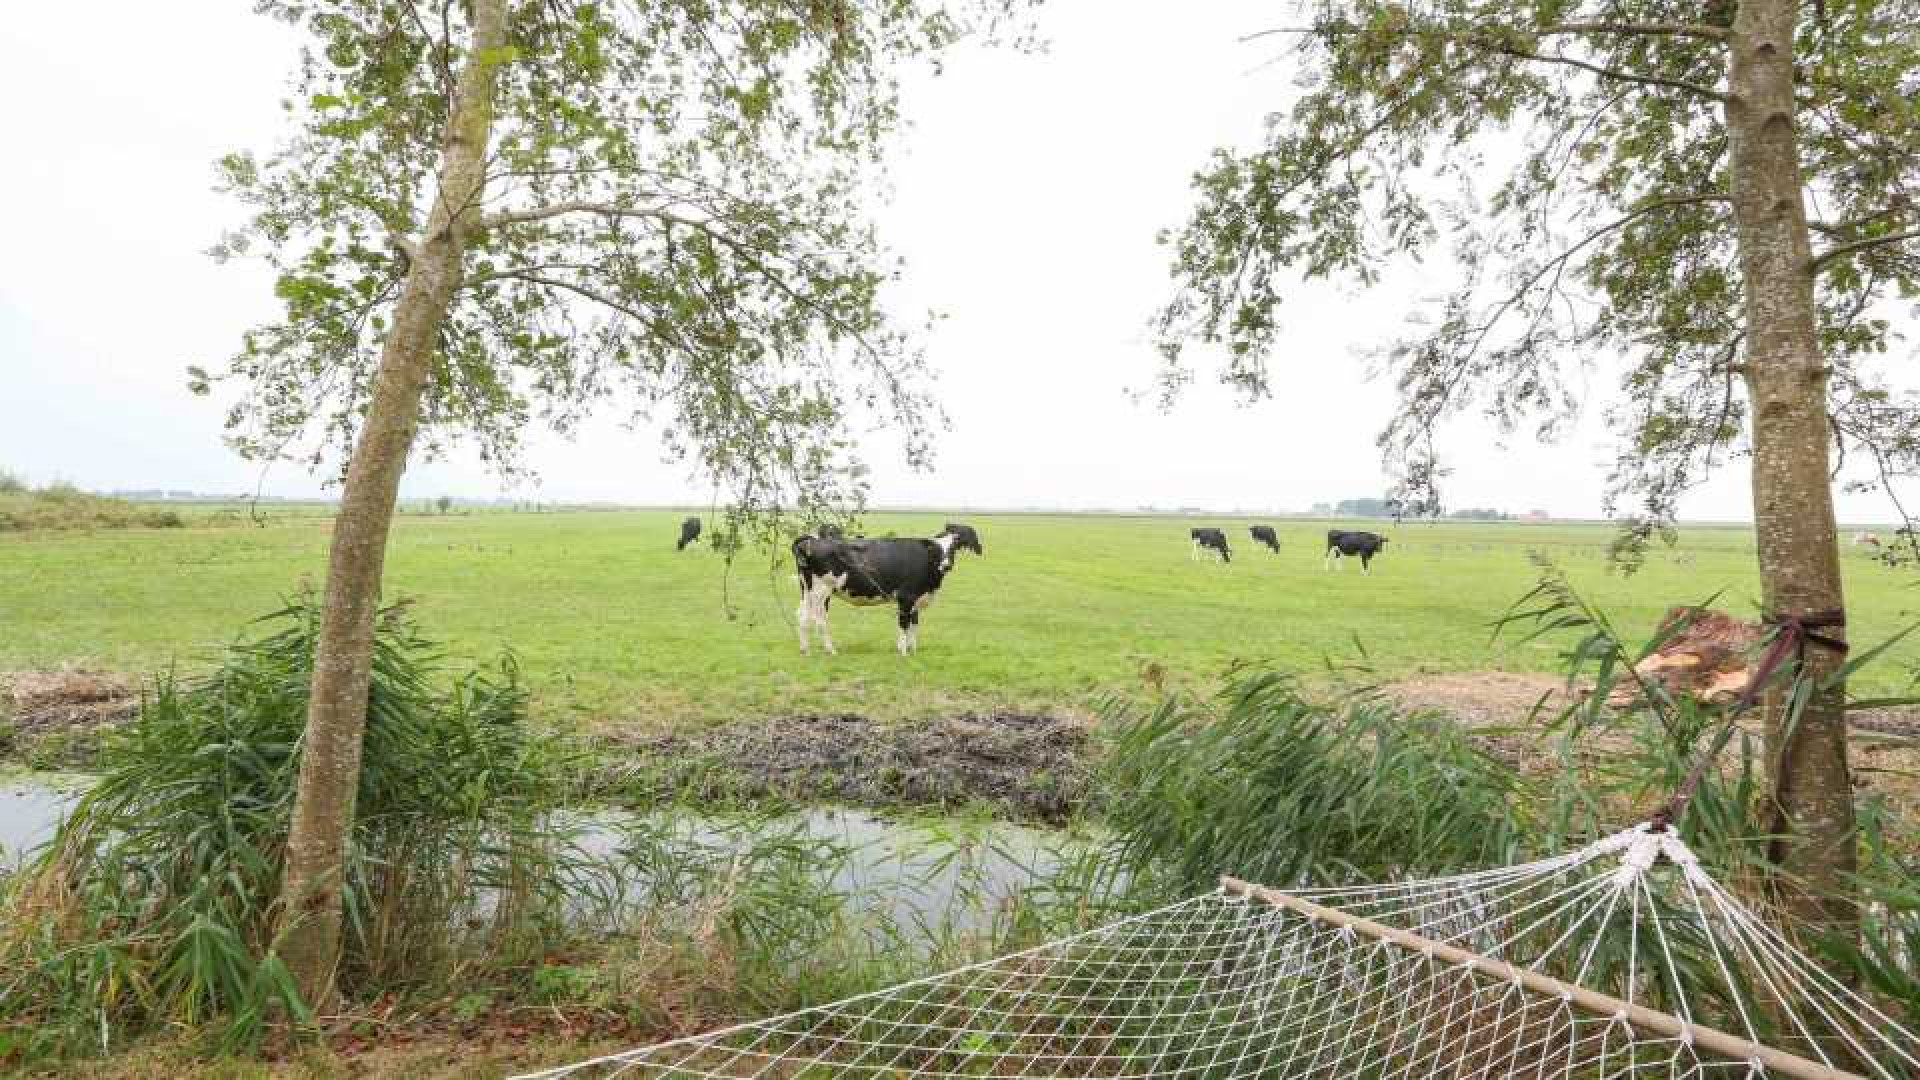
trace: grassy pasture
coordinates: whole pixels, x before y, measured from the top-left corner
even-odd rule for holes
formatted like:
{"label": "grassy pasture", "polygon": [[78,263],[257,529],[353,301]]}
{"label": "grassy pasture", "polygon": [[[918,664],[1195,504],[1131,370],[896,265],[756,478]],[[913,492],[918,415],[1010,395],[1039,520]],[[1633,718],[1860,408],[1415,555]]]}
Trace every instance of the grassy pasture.
{"label": "grassy pasture", "polygon": [[[388,569],[393,595],[417,596],[421,622],[460,655],[480,657],[506,644],[517,651],[544,712],[652,727],[679,727],[748,716],[834,711],[900,717],[986,708],[1073,707],[1116,689],[1203,684],[1237,663],[1264,663],[1297,670],[1362,663],[1384,678],[1426,671],[1554,668],[1554,646],[1489,641],[1488,624],[1534,583],[1528,551],[1546,552],[1632,633],[1647,632],[1666,606],[1720,595],[1721,606],[1751,616],[1757,594],[1749,531],[1695,526],[1630,579],[1606,571],[1606,526],[1426,523],[1384,528],[1393,541],[1367,578],[1354,560],[1337,574],[1321,570],[1322,522],[1281,522],[1282,553],[1254,549],[1241,522],[1213,519],[1044,515],[955,515],[980,527],[987,555],[963,561],[923,620],[919,655],[896,657],[892,609],[833,607],[838,657],[799,655],[792,624],[797,592],[789,560],[758,552],[727,567],[705,544],[681,554],[672,548],[682,511],[583,512],[412,514],[399,519]],[[327,520],[309,513],[271,515],[265,527],[209,520],[180,529],[0,535],[0,669],[85,664],[142,672],[174,661],[189,667],[323,567]],[[1920,592],[1912,576],[1846,551],[1856,641],[1877,641],[1920,615]],[[1205,522],[1230,525],[1236,558],[1230,566],[1189,562],[1187,528]],[[1906,643],[1859,688],[1871,693],[1901,687],[1920,656],[1920,644]],[[869,533],[930,534],[946,514],[880,515],[867,519]]]}

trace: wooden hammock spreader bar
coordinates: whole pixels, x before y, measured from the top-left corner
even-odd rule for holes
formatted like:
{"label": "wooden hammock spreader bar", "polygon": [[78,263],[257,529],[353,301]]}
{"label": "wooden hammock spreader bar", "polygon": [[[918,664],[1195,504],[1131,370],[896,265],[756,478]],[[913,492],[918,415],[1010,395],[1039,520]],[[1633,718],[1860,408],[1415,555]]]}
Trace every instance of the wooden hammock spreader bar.
{"label": "wooden hammock spreader bar", "polygon": [[1866,1078],[1712,1028],[1685,1022],[1675,1016],[1587,989],[1532,970],[1525,969],[1309,901],[1290,894],[1228,876],[1220,878],[1221,887],[1230,894],[1254,898],[1322,923],[1352,930],[1362,935],[1465,967],[1490,978],[1517,983],[1540,994],[1560,998],[1597,1017],[1606,1019],[1621,1018],[1635,1029],[1662,1038],[1685,1039],[1731,1061],[1759,1061],[1771,1075],[1800,1080],[1862,1080]]}

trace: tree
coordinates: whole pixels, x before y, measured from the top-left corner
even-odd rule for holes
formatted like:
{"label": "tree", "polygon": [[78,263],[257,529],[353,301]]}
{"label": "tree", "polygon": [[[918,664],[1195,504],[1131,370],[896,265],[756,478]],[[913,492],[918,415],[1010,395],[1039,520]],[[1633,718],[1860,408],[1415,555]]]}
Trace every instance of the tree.
{"label": "tree", "polygon": [[[1834,624],[1844,616],[1832,496],[1832,456],[1862,455],[1883,488],[1920,467],[1920,412],[1874,364],[1892,342],[1888,307],[1920,289],[1920,113],[1911,105],[1920,46],[1920,4],[1716,0],[1691,8],[1647,0],[1403,3],[1366,0],[1306,4],[1300,23],[1259,37],[1292,45],[1303,87],[1255,150],[1219,153],[1197,180],[1199,209],[1174,235],[1176,293],[1159,318],[1169,393],[1189,378],[1182,347],[1196,341],[1226,345],[1225,378],[1252,394],[1264,393],[1284,283],[1296,276],[1376,280],[1391,261],[1428,254],[1450,236],[1461,283],[1384,355],[1397,377],[1399,404],[1379,440],[1404,489],[1433,499],[1436,427],[1472,407],[1509,432],[1527,420],[1550,438],[1579,407],[1583,380],[1598,356],[1620,357],[1623,373],[1610,419],[1622,442],[1608,500],[1638,499],[1622,549],[1629,562],[1652,534],[1668,530],[1678,496],[1733,454],[1750,456],[1760,577],[1768,616]],[[1779,707],[1768,710],[1780,865],[1805,886],[1790,897],[1800,914],[1831,921],[1852,918],[1844,882],[1856,859],[1838,648],[1810,642],[1801,669],[1818,690],[1790,726]]]}
{"label": "tree", "polygon": [[341,931],[341,883],[360,772],[373,622],[399,479],[410,457],[468,438],[493,465],[513,470],[521,431],[537,417],[565,430],[592,405],[613,397],[642,415],[664,414],[668,447],[731,489],[743,518],[778,505],[802,510],[857,498],[863,482],[844,435],[850,414],[875,414],[905,431],[911,460],[924,458],[929,414],[919,355],[880,304],[889,270],[857,208],[897,114],[896,63],[950,44],[965,29],[957,14],[918,0],[256,0],[257,10],[303,27],[309,37],[289,106],[296,133],[269,159],[234,153],[220,163],[226,187],[253,207],[251,219],[215,250],[222,257],[261,252],[275,271],[283,318],[250,332],[224,373],[191,372],[197,391],[226,380],[238,388],[229,439],[249,456],[345,460],[284,881],[278,950],[310,1004],[330,1000]]}

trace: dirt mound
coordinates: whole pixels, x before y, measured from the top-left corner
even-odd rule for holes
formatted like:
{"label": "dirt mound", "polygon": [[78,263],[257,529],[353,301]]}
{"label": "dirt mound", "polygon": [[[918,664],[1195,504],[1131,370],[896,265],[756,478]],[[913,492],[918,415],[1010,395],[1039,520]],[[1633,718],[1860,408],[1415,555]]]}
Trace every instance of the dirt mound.
{"label": "dirt mound", "polygon": [[131,717],[140,706],[136,680],[116,673],[74,669],[0,672],[0,757],[17,757],[39,767],[65,767],[83,765],[92,760],[101,733]]}
{"label": "dirt mound", "polygon": [[701,733],[614,738],[619,749],[634,756],[631,763],[620,767],[620,781],[662,794],[691,794],[698,797],[777,797],[877,805],[948,805],[985,801],[1017,816],[1053,820],[1064,817],[1085,795],[1089,777],[1087,760],[1088,726],[1082,721],[1040,714],[992,713],[886,723],[851,714],[808,716],[739,724]]}
{"label": "dirt mound", "polygon": [[52,671],[30,670],[0,673],[0,710],[4,710],[17,730],[29,732],[99,726],[124,720],[138,709],[138,690],[133,678],[113,673],[82,670]]}

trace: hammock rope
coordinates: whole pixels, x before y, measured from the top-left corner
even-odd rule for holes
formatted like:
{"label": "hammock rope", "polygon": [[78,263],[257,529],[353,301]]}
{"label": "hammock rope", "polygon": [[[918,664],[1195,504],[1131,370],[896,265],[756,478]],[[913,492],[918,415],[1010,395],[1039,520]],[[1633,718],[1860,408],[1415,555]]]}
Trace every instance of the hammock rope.
{"label": "hammock rope", "polygon": [[1440,878],[1288,892],[1224,877],[1219,890],[1013,954],[848,999],[535,1073],[523,1080],[581,1077],[765,1078],[1038,1077],[1371,1078],[1758,1078],[1892,1080],[1920,1075],[1920,1037],[1821,968],[1708,874],[1673,828],[1645,823],[1552,859]]}

